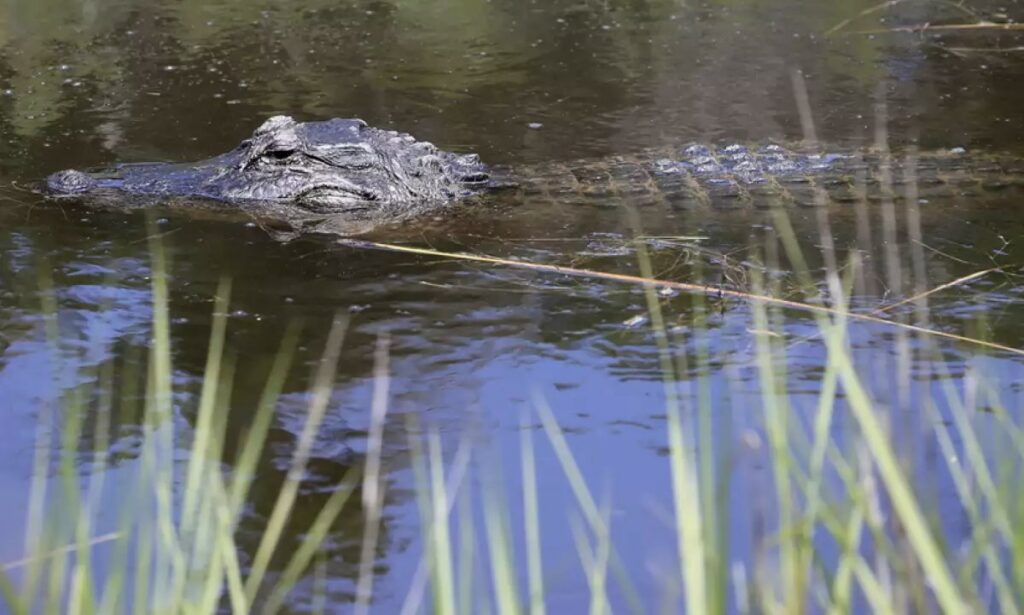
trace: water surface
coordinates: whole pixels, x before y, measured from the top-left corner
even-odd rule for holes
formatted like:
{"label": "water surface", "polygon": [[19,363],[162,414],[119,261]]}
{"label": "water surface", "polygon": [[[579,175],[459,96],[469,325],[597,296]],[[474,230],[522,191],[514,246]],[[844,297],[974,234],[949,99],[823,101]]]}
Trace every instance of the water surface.
{"label": "water surface", "polygon": [[[102,211],[44,201],[30,188],[51,171],[129,161],[199,159],[231,149],[269,115],[287,113],[301,120],[356,117],[501,164],[542,164],[699,140],[720,143],[800,140],[809,131],[836,152],[872,144],[881,131],[894,150],[952,148],[1024,154],[1024,60],[1013,32],[936,32],[919,35],[886,29],[969,19],[947,3],[909,3],[858,18],[873,2],[576,2],[357,2],[23,1],[0,7],[0,407],[2,417],[0,487],[13,502],[27,494],[38,411],[101,366],[140,364],[151,335],[149,229],[143,212]],[[621,556],[629,569],[663,571],[675,566],[672,529],[659,519],[671,509],[662,373],[641,287],[607,281],[342,246],[327,236],[282,243],[253,225],[162,212],[156,227],[168,252],[175,382],[196,396],[206,357],[214,291],[223,276],[232,279],[229,353],[239,359],[229,432],[242,433],[288,323],[304,321],[298,357],[279,408],[250,521],[238,538],[245,549],[268,511],[301,427],[310,379],[333,318],[349,314],[351,326],[299,517],[310,518],[329,490],[365,453],[376,339],[385,331],[391,340],[391,391],[385,453],[388,487],[376,597],[385,613],[401,604],[422,549],[408,467],[405,416],[439,429],[450,453],[467,432],[515,475],[522,417],[538,394],[550,402],[593,489],[610,497]],[[638,273],[634,236],[697,237],[646,242],[659,277],[749,289],[754,269],[781,283],[777,291],[800,297],[786,258],[773,258],[775,222],[766,211],[647,208],[541,207],[496,198],[414,226],[379,232],[376,239],[599,270]],[[1024,347],[1020,195],[996,192],[920,206],[920,239],[905,203],[851,205],[829,211],[830,231],[842,257],[857,250],[866,265],[855,286],[854,306],[865,311],[993,266],[1005,268],[929,297],[933,327]],[[675,351],[682,356],[705,344],[713,358],[705,372],[682,374],[681,387],[707,382],[734,515],[729,558],[749,564],[760,539],[745,513],[771,497],[755,353],[757,332],[744,301],[714,301],[700,336],[689,296],[662,296]],[[931,419],[914,405],[946,380],[961,391],[981,373],[1010,410],[1019,406],[1024,366],[1019,356],[941,340],[942,368],[912,351],[917,341],[883,325],[855,324],[849,335],[880,408],[887,409],[912,461],[934,455]],[[580,611],[589,599],[564,512],[574,501],[550,448],[537,431],[550,609]],[[790,346],[786,375],[804,423],[812,422],[826,351],[815,339]],[[337,527],[327,547],[331,601],[351,600],[361,522],[355,512]],[[817,280],[824,265],[818,210],[791,210],[790,217]],[[944,473],[923,462],[919,479],[931,481],[949,541],[959,541],[960,513]],[[0,561],[21,558],[24,510],[5,506],[0,514]],[[52,283],[58,302],[59,357],[45,341],[42,286]],[[132,466],[138,418],[126,417],[112,428],[120,465]],[[653,608],[663,594],[658,574],[636,574],[639,590]],[[811,318],[792,312],[784,331],[794,341],[816,332]],[[994,20],[1018,5],[977,2],[970,8]],[[805,84],[812,123],[802,120],[795,84]],[[853,426],[840,415],[836,438]],[[898,374],[918,375],[904,391]],[[301,591],[291,607],[307,608]]]}

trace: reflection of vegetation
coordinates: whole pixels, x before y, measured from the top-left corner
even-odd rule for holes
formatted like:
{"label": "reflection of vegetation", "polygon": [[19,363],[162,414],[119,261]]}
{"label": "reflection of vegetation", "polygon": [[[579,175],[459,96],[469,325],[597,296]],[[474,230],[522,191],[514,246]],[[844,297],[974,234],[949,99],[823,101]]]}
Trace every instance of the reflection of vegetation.
{"label": "reflection of vegetation", "polygon": [[[820,3],[796,12],[788,2],[757,3],[724,1],[699,8],[668,0],[633,2],[556,2],[542,7],[519,2],[422,2],[398,0],[309,0],[300,3],[219,1],[126,1],[21,0],[0,6],[0,88],[13,91],[0,99],[0,120],[12,135],[33,143],[41,137],[93,141],[122,152],[128,147],[189,148],[189,140],[223,131],[234,139],[266,113],[285,111],[313,116],[355,115],[458,143],[476,143],[507,152],[509,143],[552,148],[546,158],[583,133],[587,139],[613,138],[620,133],[632,143],[652,144],[663,136],[678,140],[696,132],[758,138],[791,130],[789,69],[799,67],[813,75],[811,94],[842,97],[828,101],[828,108],[865,109],[870,103],[875,84],[893,70],[918,72],[924,67],[912,57],[897,67],[885,65],[894,44],[857,36],[827,39],[836,53],[822,53],[817,36],[872,2]],[[563,130],[558,142],[534,141],[523,129],[527,121],[540,121]],[[928,3],[892,8],[917,16],[933,9]],[[126,139],[141,129],[148,137]],[[852,93],[848,81],[861,84]]]}
{"label": "reflection of vegetation", "polygon": [[105,88],[117,83],[121,61],[127,51],[104,43],[100,37],[108,33],[124,17],[123,4],[102,7],[97,1],[59,0],[54,2],[17,1],[5,3],[0,10],[0,47],[4,48],[3,61],[7,77],[2,88],[12,90],[6,97],[9,105],[4,114],[19,135],[30,136],[39,133],[43,128],[61,120],[72,110],[68,100],[76,96],[75,89],[81,87],[83,79],[97,80]]}

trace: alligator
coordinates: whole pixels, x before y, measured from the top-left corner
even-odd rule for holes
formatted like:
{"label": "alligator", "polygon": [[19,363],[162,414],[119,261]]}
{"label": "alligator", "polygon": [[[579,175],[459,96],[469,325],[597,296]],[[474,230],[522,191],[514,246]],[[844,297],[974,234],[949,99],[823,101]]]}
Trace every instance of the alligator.
{"label": "alligator", "polygon": [[121,164],[100,172],[61,171],[46,178],[46,193],[57,197],[105,198],[118,205],[182,199],[192,208],[197,201],[219,203],[254,214],[302,222],[329,219],[347,223],[330,225],[333,232],[358,233],[385,222],[408,218],[484,192],[513,189],[526,200],[546,199],[549,203],[630,204],[666,203],[676,207],[799,204],[813,205],[870,198],[902,198],[905,185],[914,185],[921,200],[1024,185],[1024,163],[1012,157],[970,154],[960,148],[897,157],[880,151],[826,154],[804,145],[716,146],[697,144],[650,150],[631,155],[513,169],[487,166],[474,154],[455,154],[401,132],[377,129],[358,119],[299,122],[284,115],[267,120],[234,150],[210,159],[188,164],[156,163]]}
{"label": "alligator", "polygon": [[[73,170],[60,171],[46,178],[45,191],[52,196],[85,198],[118,207],[182,201],[186,207],[225,203],[262,218],[279,218],[291,223],[330,217],[373,223],[432,208],[465,197],[491,182],[487,169],[474,154],[458,155],[440,150],[432,144],[403,133],[375,129],[358,118],[299,123],[287,116],[270,117],[231,152],[194,163],[129,163],[92,173]],[[354,225],[357,231],[373,225]]]}

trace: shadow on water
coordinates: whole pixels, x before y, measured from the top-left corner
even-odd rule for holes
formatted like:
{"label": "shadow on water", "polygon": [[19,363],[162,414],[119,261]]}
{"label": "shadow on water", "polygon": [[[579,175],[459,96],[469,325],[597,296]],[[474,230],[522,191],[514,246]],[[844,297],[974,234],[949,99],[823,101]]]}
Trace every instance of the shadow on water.
{"label": "shadow on water", "polygon": [[[870,17],[856,17],[873,2],[551,2],[427,3],[400,1],[330,2],[25,1],[0,7],[0,404],[6,425],[0,447],[12,461],[0,471],[0,489],[16,499],[27,491],[37,411],[84,378],[142,361],[152,332],[146,215],[55,205],[24,189],[53,170],[123,161],[198,159],[227,150],[270,114],[286,112],[305,120],[352,115],[503,164],[539,164],[687,142],[793,140],[803,134],[791,83],[794,68],[804,74],[819,139],[840,149],[873,143],[877,101],[885,100],[892,145],[1023,153],[1021,54],[975,50],[1019,46],[1013,32],[856,33],[965,17],[944,3],[910,2]],[[238,362],[227,435],[242,435],[287,325],[301,319],[304,330],[239,542],[246,551],[268,513],[300,429],[309,381],[334,314],[348,311],[353,321],[297,518],[305,522],[348,467],[361,464],[369,421],[374,343],[381,331],[392,337],[392,393],[385,455],[391,483],[379,556],[379,600],[386,609],[400,604],[420,552],[402,416],[415,415],[454,442],[471,426],[499,450],[516,448],[520,415],[537,389],[556,410],[588,477],[612,485],[624,560],[637,568],[670,560],[669,529],[644,521],[667,508],[663,393],[656,345],[647,325],[643,289],[610,282],[339,246],[330,236],[277,242],[256,226],[225,220],[197,220],[177,211],[164,212],[158,227],[168,250],[174,377],[189,400],[197,396],[206,357],[214,290],[224,275],[233,281],[228,351]],[[1002,270],[930,297],[932,326],[1021,348],[1021,197],[1012,191],[921,204],[921,239],[914,238],[901,201],[893,243],[883,203],[830,209],[832,240],[841,252],[859,252],[866,266],[854,285],[854,308],[870,310],[928,288],[998,265]],[[637,252],[623,207],[539,206],[501,196],[410,227],[383,230],[374,238],[606,271],[636,273]],[[778,250],[770,211],[643,207],[637,210],[658,277],[748,290],[752,270],[765,271],[786,297],[806,296],[787,261],[763,267],[764,250]],[[742,302],[721,299],[707,318],[712,396],[725,408],[759,396],[750,313]],[[858,358],[871,369],[874,393],[909,438],[908,455],[928,461],[935,451],[927,423],[886,372],[901,360],[892,329],[860,324],[851,333]],[[966,371],[983,367],[1010,409],[1020,400],[1021,360],[955,343],[942,343],[948,376],[961,388]],[[326,555],[337,578],[354,578],[362,518],[353,510],[332,533]],[[794,345],[787,361],[790,386],[815,399],[826,351],[814,340]],[[817,280],[824,269],[817,209],[796,207],[789,214]],[[687,296],[661,296],[679,354],[693,353],[693,308]],[[59,306],[60,374],[45,338],[40,282],[51,278]],[[736,446],[764,431],[758,413],[717,416],[715,429]],[[0,560],[21,558],[23,510],[1,510]],[[126,415],[110,427],[119,464],[131,464],[139,417]],[[763,451],[738,452],[737,489],[765,478]],[[554,588],[550,606],[578,610],[588,592],[582,577]],[[548,454],[540,486],[557,512],[562,482]],[[543,548],[557,568],[573,550],[570,536],[552,536]],[[757,536],[740,523],[731,547],[740,559],[755,551]],[[942,516],[957,517],[947,477],[935,478]],[[813,322],[793,318],[785,332],[795,340],[815,333]],[[982,16],[998,16],[997,6],[979,2],[970,7]],[[339,581],[332,596],[347,601],[352,585]],[[826,31],[850,17],[854,21],[832,36]],[[296,529],[286,539],[293,548],[303,537]]]}

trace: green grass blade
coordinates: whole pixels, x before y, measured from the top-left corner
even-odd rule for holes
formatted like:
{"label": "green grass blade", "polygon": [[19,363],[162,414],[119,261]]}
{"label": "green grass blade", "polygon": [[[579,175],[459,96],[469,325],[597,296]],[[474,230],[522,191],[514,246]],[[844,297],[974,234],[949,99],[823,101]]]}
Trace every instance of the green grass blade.
{"label": "green grass blade", "polygon": [[525,415],[520,425],[520,442],[523,483],[522,483],[524,526],[525,532],[529,595],[529,611],[531,615],[545,615],[543,572],[541,557],[541,546],[540,519],[538,509],[537,483],[534,450],[531,432]]}
{"label": "green grass blade", "polygon": [[437,613],[455,613],[455,595],[454,578],[452,572],[452,550],[449,532],[448,499],[444,477],[441,450],[440,436],[436,430],[432,430],[428,439],[428,446],[431,477],[432,513],[431,517],[432,523],[431,533],[434,546],[432,550],[434,557],[433,567],[435,571],[437,604]]}
{"label": "green grass blade", "polygon": [[347,472],[323,506],[307,532],[302,543],[283,570],[279,579],[260,611],[270,614],[279,612],[287,599],[288,594],[313,560],[330,530],[353,493],[360,477],[360,470],[353,468]]}
{"label": "green grass blade", "polygon": [[183,491],[182,516],[181,526],[185,532],[189,532],[195,523],[199,499],[204,490],[200,489],[200,482],[212,463],[217,463],[218,459],[210,459],[211,432],[215,414],[219,409],[217,405],[226,332],[231,283],[229,278],[222,278],[218,286],[215,296],[211,331],[207,351],[207,359],[203,374],[203,381],[193,438],[193,444],[187,467]]}
{"label": "green grass blade", "polygon": [[390,337],[382,333],[378,338],[375,352],[374,367],[374,382],[370,424],[367,442],[366,469],[363,476],[363,484],[362,503],[366,520],[361,548],[359,571],[356,587],[357,598],[355,612],[358,614],[367,613],[372,595],[377,544],[379,535],[385,487],[382,481],[382,469],[383,435],[389,399],[390,383]]}
{"label": "green grass blade", "polygon": [[272,423],[275,407],[283,389],[297,347],[301,325],[293,321],[287,328],[271,367],[255,413],[248,430],[245,435],[241,451],[233,464],[234,468],[229,490],[230,515],[234,524],[246,499],[255,475],[255,471],[259,458],[265,447],[266,438]]}
{"label": "green grass blade", "polygon": [[[677,554],[680,563],[686,608],[689,613],[709,613],[707,568],[709,563],[706,540],[708,529],[704,522],[704,509],[701,502],[701,490],[694,447],[688,444],[682,420],[682,410],[676,380],[677,371],[673,363],[665,322],[655,288],[652,284],[644,284],[644,293],[658,350],[666,408],[673,501],[676,516]],[[655,276],[645,243],[637,243],[638,263],[642,277],[650,279]],[[635,212],[631,212],[635,234],[639,230]]]}
{"label": "green grass blade", "polygon": [[842,345],[842,334],[835,330],[825,329],[823,333],[831,357],[838,371],[846,393],[850,409],[860,427],[865,441],[895,509],[942,609],[948,613],[959,613],[967,611],[967,607],[943,556],[929,529],[908,482],[900,469],[898,461],[885,432],[877,418],[870,399],[854,369],[846,350]]}
{"label": "green grass blade", "polygon": [[459,545],[460,551],[459,558],[458,581],[459,585],[458,612],[464,614],[474,613],[473,604],[476,568],[476,531],[474,522],[472,500],[471,501],[472,490],[468,484],[459,495]]}
{"label": "green grass blade", "polygon": [[347,326],[346,318],[337,318],[332,325],[312,390],[313,396],[310,402],[306,420],[299,438],[288,474],[276,501],[252,563],[245,587],[246,602],[251,604],[260,588],[272,556],[279,542],[297,495],[316,436],[327,408]]}
{"label": "green grass blade", "polygon": [[[535,393],[534,402],[546,434],[555,451],[563,471],[592,531],[599,533],[603,524],[601,516],[580,469],[550,408],[541,395]],[[632,611],[639,613],[645,612],[643,604],[613,545],[610,555],[611,569]]]}
{"label": "green grass blade", "polygon": [[499,615],[519,615],[521,611],[515,574],[515,563],[510,541],[510,534],[501,499],[494,485],[499,485],[503,483],[491,477],[484,489],[484,518],[494,594]]}

